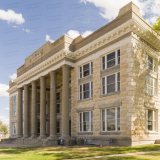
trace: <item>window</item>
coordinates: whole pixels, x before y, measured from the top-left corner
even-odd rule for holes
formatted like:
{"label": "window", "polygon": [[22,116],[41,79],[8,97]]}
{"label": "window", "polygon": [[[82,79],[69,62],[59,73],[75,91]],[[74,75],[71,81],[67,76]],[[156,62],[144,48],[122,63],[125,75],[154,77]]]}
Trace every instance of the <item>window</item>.
{"label": "window", "polygon": [[156,92],[157,80],[148,76],[146,76],[146,93],[149,95],[155,96],[156,94]]}
{"label": "window", "polygon": [[15,135],[16,135],[16,122],[13,122],[12,125],[12,134]]}
{"label": "window", "polygon": [[79,131],[82,132],[88,132],[93,131],[93,111],[88,111],[90,112],[83,112],[79,113]]}
{"label": "window", "polygon": [[37,100],[40,100],[40,92],[37,92]]}
{"label": "window", "polygon": [[16,116],[16,107],[13,107],[13,116]]}
{"label": "window", "polygon": [[113,66],[120,64],[120,50],[118,50],[102,57],[102,70],[104,70]]}
{"label": "window", "polygon": [[149,69],[155,72],[156,72],[156,60],[148,55],[147,56],[147,69]]}
{"label": "window", "polygon": [[117,73],[107,76],[103,77],[102,80],[101,88],[102,94],[106,94],[114,92],[120,91],[120,73],[121,72]]}
{"label": "window", "polygon": [[60,104],[57,104],[57,113],[60,113]]}
{"label": "window", "polygon": [[60,121],[57,121],[57,134],[60,134]]}
{"label": "window", "polygon": [[13,97],[12,101],[14,105],[16,102],[16,96],[13,96]]}
{"label": "window", "polygon": [[155,131],[153,132],[157,131],[157,111],[155,110],[148,109],[147,112],[148,112],[147,121],[147,127],[148,131]]}
{"label": "window", "polygon": [[59,99],[60,101],[60,92],[58,92],[56,96],[58,101]]}
{"label": "window", "polygon": [[37,106],[37,114],[40,114],[40,103],[38,103]]}
{"label": "window", "polygon": [[40,121],[38,121],[37,124],[37,134],[40,134]]}
{"label": "window", "polygon": [[83,78],[92,74],[93,74],[93,62],[89,62],[91,63],[88,63],[80,67],[79,68],[79,78]]}
{"label": "window", "polygon": [[109,131],[120,131],[120,107],[116,107],[116,108],[103,109],[101,112],[101,130],[102,132]]}
{"label": "window", "polygon": [[80,100],[89,98],[93,97],[93,82],[92,81],[87,83],[86,83],[79,86],[79,94],[80,92],[79,97]]}
{"label": "window", "polygon": [[22,114],[24,114],[24,104],[22,104]]}

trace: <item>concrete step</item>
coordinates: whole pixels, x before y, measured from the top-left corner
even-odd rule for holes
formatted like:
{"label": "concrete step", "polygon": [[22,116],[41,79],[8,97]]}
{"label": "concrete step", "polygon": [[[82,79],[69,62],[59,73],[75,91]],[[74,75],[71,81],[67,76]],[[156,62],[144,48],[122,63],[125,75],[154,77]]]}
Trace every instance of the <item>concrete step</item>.
{"label": "concrete step", "polygon": [[160,139],[156,139],[158,140],[155,140],[155,144],[160,144]]}

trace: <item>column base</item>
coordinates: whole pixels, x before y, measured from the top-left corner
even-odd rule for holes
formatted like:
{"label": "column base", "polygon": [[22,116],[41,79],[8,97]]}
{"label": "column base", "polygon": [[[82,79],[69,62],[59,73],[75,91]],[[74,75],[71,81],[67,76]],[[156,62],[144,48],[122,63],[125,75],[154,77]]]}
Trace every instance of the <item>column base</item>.
{"label": "column base", "polygon": [[30,135],[32,136],[28,138],[32,139],[36,139],[37,137],[37,135]]}
{"label": "column base", "polygon": [[37,138],[40,139],[46,139],[48,137],[45,135],[41,135]]}
{"label": "column base", "polygon": [[29,138],[29,135],[24,135],[23,138]]}
{"label": "column base", "polygon": [[57,136],[58,135],[51,135],[46,139],[58,139]]}
{"label": "column base", "polygon": [[23,136],[22,135],[18,135],[17,138],[23,138]]}

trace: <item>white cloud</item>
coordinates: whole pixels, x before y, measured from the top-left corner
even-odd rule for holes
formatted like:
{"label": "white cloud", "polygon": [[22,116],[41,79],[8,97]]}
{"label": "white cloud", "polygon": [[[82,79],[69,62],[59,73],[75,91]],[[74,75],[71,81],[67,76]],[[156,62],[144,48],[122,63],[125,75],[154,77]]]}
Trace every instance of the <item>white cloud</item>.
{"label": "white cloud", "polygon": [[9,88],[9,86],[5,84],[1,84],[0,82],[0,96],[4,96],[8,97],[9,96],[9,92],[8,94],[6,90],[10,89]]}
{"label": "white cloud", "polygon": [[16,13],[12,10],[7,10],[9,11],[1,10],[0,8],[0,18],[1,20],[5,20],[9,23],[13,23],[20,24],[24,23],[25,21],[21,13],[18,14]]}
{"label": "white cloud", "polygon": [[17,74],[15,73],[12,74],[14,75],[10,75],[8,76],[12,79],[10,80],[13,80],[17,78]]}
{"label": "white cloud", "polygon": [[31,33],[30,29],[25,29],[23,28],[22,30],[28,33]]}
{"label": "white cloud", "polygon": [[[68,36],[69,36],[74,39],[80,35],[79,31],[75,30],[70,30],[67,32]],[[92,33],[94,32],[92,31],[86,31],[81,34],[83,35],[81,36],[86,37]]]}
{"label": "white cloud", "polygon": [[[131,0],[112,0],[113,1],[107,0],[80,0],[81,3],[87,4],[88,3],[86,2],[91,3],[97,7],[100,8],[100,12],[99,14],[104,18],[109,20],[110,21],[114,19],[118,14],[120,8],[121,8],[131,1]],[[140,9],[142,16],[145,16],[149,23],[153,23],[160,13],[160,7],[157,5],[160,3],[159,0],[145,0],[147,1],[139,0],[132,0],[135,3]]]}
{"label": "white cloud", "polygon": [[48,35],[46,35],[46,41],[48,41],[52,43],[55,41],[49,38],[51,37]]}
{"label": "white cloud", "polygon": [[7,125],[9,125],[9,118],[4,116],[0,116],[0,120]]}
{"label": "white cloud", "polygon": [[79,36],[81,34],[76,30],[70,30],[67,32],[68,36],[69,36],[74,39],[75,38]]}
{"label": "white cloud", "polygon": [[17,28],[19,26],[13,26],[13,28]]}
{"label": "white cloud", "polygon": [[87,31],[83,33],[82,34],[83,37],[87,37],[89,35],[93,33],[93,31]]}
{"label": "white cloud", "polygon": [[5,108],[5,109],[9,110],[9,108]]}

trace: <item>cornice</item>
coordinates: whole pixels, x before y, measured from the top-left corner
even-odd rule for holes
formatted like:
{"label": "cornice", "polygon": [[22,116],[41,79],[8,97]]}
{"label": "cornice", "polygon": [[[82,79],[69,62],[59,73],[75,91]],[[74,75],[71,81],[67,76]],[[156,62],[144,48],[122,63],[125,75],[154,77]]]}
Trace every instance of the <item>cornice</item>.
{"label": "cornice", "polygon": [[13,93],[11,92],[17,91],[17,85],[13,86],[13,87],[8,89],[7,92],[9,93]]}
{"label": "cornice", "polygon": [[[130,19],[130,20],[116,28],[97,39],[78,50],[74,52],[69,51],[64,49],[55,54],[51,57],[46,60],[33,68],[14,80],[15,83],[20,83],[26,79],[33,76],[37,73],[44,70],[46,68],[47,68],[57,62],[63,58],[67,57],[68,58],[74,60],[78,59],[83,56],[88,54],[92,51],[97,49],[102,46],[127,33],[132,31],[142,38],[158,50],[160,51],[160,35],[159,37],[155,31],[155,33],[150,31],[146,29],[134,19]],[[155,54],[156,51],[152,51],[154,50],[152,49],[144,44],[144,45],[148,50],[149,52],[153,54],[154,53],[157,57],[157,53],[158,53],[159,56],[159,51]],[[136,37],[133,38],[136,39]],[[10,90],[11,89],[7,90],[10,91]]]}

